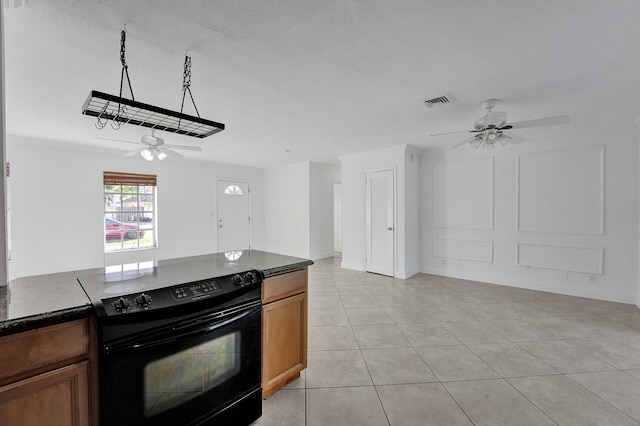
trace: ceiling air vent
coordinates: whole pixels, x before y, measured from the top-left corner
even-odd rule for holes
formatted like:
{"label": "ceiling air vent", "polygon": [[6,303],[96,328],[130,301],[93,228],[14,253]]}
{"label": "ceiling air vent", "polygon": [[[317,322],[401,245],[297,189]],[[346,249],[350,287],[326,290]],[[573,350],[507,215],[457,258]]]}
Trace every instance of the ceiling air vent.
{"label": "ceiling air vent", "polygon": [[448,92],[443,95],[433,98],[425,100],[423,100],[424,105],[430,108],[434,106],[451,103],[455,101],[455,100],[454,96],[450,93]]}

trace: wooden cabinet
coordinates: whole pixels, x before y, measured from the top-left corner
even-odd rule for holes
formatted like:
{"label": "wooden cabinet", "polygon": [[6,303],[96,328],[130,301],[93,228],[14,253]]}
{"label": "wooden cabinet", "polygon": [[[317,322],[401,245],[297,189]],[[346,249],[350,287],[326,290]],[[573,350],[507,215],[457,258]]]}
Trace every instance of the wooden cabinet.
{"label": "wooden cabinet", "polygon": [[88,370],[88,361],[83,361],[7,385],[0,389],[0,424],[7,426],[42,425],[52,426],[89,425]]}
{"label": "wooden cabinet", "polygon": [[307,295],[308,276],[307,268],[264,279],[262,290],[263,311],[262,316],[262,338],[263,342],[262,371],[262,382],[263,398],[267,397],[298,377],[307,364]]}
{"label": "wooden cabinet", "polygon": [[91,340],[93,322],[88,319],[82,319],[6,336],[0,338],[0,419],[0,425],[7,426],[29,425],[64,426],[82,426],[97,424],[97,411],[96,398],[91,398],[91,390],[98,384],[91,380],[96,363],[90,360],[93,356],[94,350]]}

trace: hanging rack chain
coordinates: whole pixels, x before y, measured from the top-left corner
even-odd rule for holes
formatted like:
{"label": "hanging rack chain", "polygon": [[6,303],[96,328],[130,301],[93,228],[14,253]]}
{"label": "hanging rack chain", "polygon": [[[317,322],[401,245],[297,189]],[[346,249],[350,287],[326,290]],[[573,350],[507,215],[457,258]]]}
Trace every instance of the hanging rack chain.
{"label": "hanging rack chain", "polygon": [[121,32],[120,54],[121,65],[125,68],[127,68],[127,66],[125,56],[126,46],[125,48],[126,36],[126,30],[123,29]]}
{"label": "hanging rack chain", "polygon": [[128,72],[128,66],[126,62],[125,55],[126,49],[125,45],[126,39],[126,26],[125,29],[121,30],[120,56],[122,67],[120,89],[120,97],[122,97],[122,92],[124,79],[125,75],[131,95],[132,100],[135,100]]}
{"label": "hanging rack chain", "polygon": [[[200,115],[196,105],[190,88],[191,82],[191,57],[185,54],[185,59],[183,75],[183,83],[182,85],[183,95],[180,112],[182,115],[184,107],[184,103],[187,91],[188,91],[193,105],[199,118]],[[180,127],[181,119],[179,119],[178,128]]]}
{"label": "hanging rack chain", "polygon": [[190,88],[191,82],[191,57],[185,55],[185,59],[183,75],[183,88],[182,90],[184,91]]}

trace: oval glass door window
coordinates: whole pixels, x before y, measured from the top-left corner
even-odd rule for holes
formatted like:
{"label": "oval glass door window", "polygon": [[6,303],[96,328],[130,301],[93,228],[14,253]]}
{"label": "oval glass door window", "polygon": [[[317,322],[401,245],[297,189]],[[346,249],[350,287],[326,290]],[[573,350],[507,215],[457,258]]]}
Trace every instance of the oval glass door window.
{"label": "oval glass door window", "polygon": [[235,185],[230,185],[225,189],[224,193],[227,195],[237,195],[241,196],[244,194],[241,188]]}

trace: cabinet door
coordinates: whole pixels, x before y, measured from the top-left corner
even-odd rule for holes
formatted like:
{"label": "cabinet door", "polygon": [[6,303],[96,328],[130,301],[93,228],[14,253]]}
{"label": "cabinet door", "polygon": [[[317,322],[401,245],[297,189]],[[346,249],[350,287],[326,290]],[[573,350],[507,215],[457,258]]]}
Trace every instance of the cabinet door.
{"label": "cabinet door", "polygon": [[64,367],[4,386],[0,388],[0,425],[5,426],[85,426],[89,424],[88,367],[88,360]]}
{"label": "cabinet door", "polygon": [[263,397],[267,397],[290,381],[296,378],[307,365],[307,293],[302,293],[263,306],[263,364],[262,375]]}

